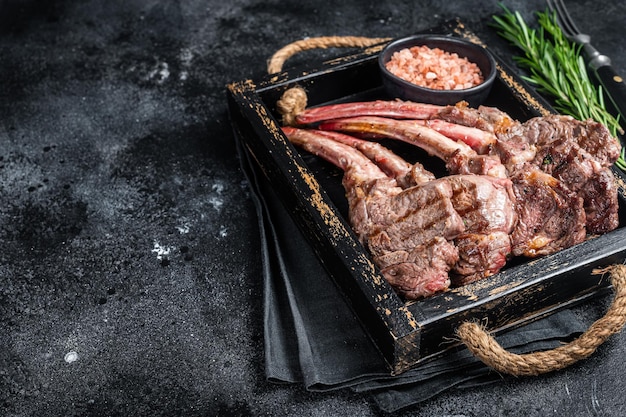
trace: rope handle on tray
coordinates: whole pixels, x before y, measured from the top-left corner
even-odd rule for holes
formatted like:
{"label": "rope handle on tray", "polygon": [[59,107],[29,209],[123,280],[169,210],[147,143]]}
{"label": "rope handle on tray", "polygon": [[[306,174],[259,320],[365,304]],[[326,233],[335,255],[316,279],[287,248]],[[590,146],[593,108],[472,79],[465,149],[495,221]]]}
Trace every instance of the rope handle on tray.
{"label": "rope handle on tray", "polygon": [[[362,48],[382,43],[391,39],[389,38],[373,38],[353,36],[325,36],[321,37],[315,37],[298,40],[287,45],[275,52],[269,61],[267,67],[268,74],[272,74],[280,72],[287,59],[300,52],[315,49],[338,48]],[[277,110],[282,116],[283,125],[294,125],[296,115],[302,112],[307,107],[307,98],[306,91],[301,87],[292,87],[284,92],[281,98],[277,103]]]}
{"label": "rope handle on tray", "polygon": [[[610,273],[615,296],[605,315],[591,325],[589,329],[576,339],[555,349],[525,354],[515,354],[507,351],[482,327],[474,322],[464,322],[457,328],[456,333],[462,343],[469,349],[471,353],[488,366],[500,372],[517,376],[534,376],[562,369],[590,356],[611,336],[619,332],[626,323],[626,265],[617,264],[600,271]],[[269,74],[280,72],[286,60],[299,52],[319,48],[344,47],[366,47],[382,43],[390,38],[372,38],[349,36],[329,36],[303,39],[289,44],[277,51],[269,61],[267,69]],[[294,87],[285,91],[277,103],[277,108],[283,119],[283,123],[287,125],[293,124],[296,115],[303,111],[307,105],[306,91],[301,87]]]}
{"label": "rope handle on tray", "polygon": [[461,341],[471,352],[475,356],[488,366],[500,372],[516,376],[535,376],[565,368],[580,360],[585,359],[595,352],[595,350],[611,336],[619,332],[626,323],[626,265],[617,264],[608,267],[598,272],[609,272],[611,276],[611,281],[614,288],[615,296],[606,314],[595,322],[582,334],[576,339],[555,349],[525,354],[515,354],[507,351],[490,335],[480,326],[473,322],[465,322],[458,327],[456,332]]}
{"label": "rope handle on tray", "polygon": [[315,49],[338,48],[362,48],[382,43],[391,39],[389,38],[373,38],[354,36],[322,36],[303,39],[291,43],[278,50],[271,58],[268,63],[267,69],[269,74],[273,74],[281,71],[285,61],[292,56],[303,51]]}

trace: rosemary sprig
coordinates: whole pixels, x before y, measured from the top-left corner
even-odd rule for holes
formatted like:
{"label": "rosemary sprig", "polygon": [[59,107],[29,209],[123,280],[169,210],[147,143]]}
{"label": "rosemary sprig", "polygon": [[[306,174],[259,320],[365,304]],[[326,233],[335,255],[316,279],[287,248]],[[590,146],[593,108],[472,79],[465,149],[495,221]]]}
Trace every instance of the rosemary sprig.
{"label": "rosemary sprig", "polygon": [[[581,47],[571,42],[566,38],[557,22],[556,14],[546,11],[537,13],[539,29],[530,28],[519,12],[512,12],[502,4],[499,5],[505,11],[501,16],[493,15],[493,25],[497,30],[498,34],[522,51],[524,55],[512,57],[517,64],[528,71],[529,75],[521,77],[537,88],[539,92],[552,98],[555,110],[561,113],[570,115],[580,120],[591,119],[604,124],[615,137],[623,132],[617,118],[606,110],[603,89],[592,82],[581,54]],[[626,151],[623,147],[621,155],[615,165],[626,171]]]}

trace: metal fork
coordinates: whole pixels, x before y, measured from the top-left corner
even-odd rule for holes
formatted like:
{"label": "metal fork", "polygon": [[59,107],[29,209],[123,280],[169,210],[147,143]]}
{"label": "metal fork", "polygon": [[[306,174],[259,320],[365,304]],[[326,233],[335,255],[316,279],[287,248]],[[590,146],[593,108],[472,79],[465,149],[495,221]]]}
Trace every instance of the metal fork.
{"label": "metal fork", "polygon": [[578,44],[582,45],[583,52],[588,65],[593,71],[606,92],[609,96],[619,114],[622,122],[626,121],[626,86],[623,79],[614,69],[608,56],[602,54],[592,45],[590,36],[581,32],[576,25],[570,15],[562,0],[546,0],[549,10],[556,14],[557,21],[567,39]]}

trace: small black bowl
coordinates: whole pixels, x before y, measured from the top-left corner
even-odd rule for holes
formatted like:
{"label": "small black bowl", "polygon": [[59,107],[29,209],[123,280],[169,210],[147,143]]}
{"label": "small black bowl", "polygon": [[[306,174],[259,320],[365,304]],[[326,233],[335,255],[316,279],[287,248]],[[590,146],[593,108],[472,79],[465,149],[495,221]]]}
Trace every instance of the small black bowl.
{"label": "small black bowl", "polygon": [[[382,76],[383,84],[388,94],[393,97],[411,101],[443,105],[455,104],[461,101],[466,101],[470,106],[475,107],[483,103],[489,94],[496,76],[496,62],[492,55],[482,46],[460,38],[438,35],[416,35],[399,39],[388,44],[380,54],[378,60]],[[476,64],[481,70],[484,80],[481,84],[470,88],[459,90],[439,90],[422,87],[405,80],[393,74],[386,69],[386,64],[395,52],[403,49],[421,45],[425,45],[431,48],[437,48],[450,53],[456,53],[459,57],[463,57]]]}

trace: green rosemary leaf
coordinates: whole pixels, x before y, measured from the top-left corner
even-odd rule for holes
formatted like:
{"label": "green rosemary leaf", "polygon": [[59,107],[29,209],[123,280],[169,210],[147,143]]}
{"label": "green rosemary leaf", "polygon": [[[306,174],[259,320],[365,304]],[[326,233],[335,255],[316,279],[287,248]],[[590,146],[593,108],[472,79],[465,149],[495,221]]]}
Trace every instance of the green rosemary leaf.
{"label": "green rosemary leaf", "polygon": [[[572,43],[566,38],[557,22],[555,14],[548,11],[536,13],[538,28],[531,28],[518,11],[513,12],[500,2],[503,15],[494,15],[492,25],[500,36],[522,51],[522,55],[512,57],[517,65],[527,70],[529,75],[521,77],[535,87],[539,93],[544,94],[552,98],[555,110],[561,113],[570,115],[580,120],[593,119],[604,124],[615,137],[623,132],[618,119],[605,109],[604,92],[600,86],[596,86],[591,80],[581,53],[582,46]],[[620,168],[626,171],[626,151],[623,147],[621,156],[615,164]]]}

